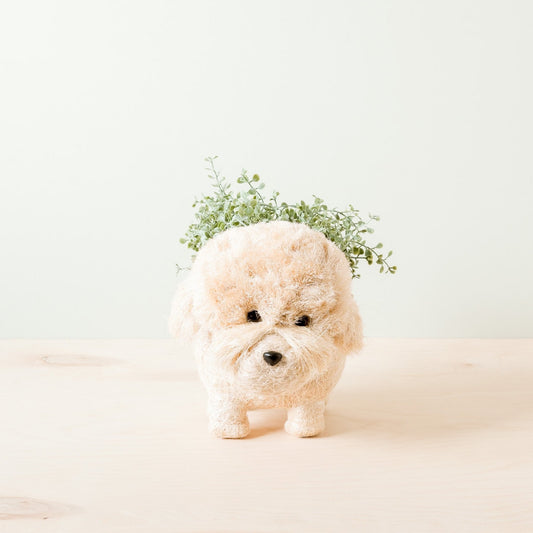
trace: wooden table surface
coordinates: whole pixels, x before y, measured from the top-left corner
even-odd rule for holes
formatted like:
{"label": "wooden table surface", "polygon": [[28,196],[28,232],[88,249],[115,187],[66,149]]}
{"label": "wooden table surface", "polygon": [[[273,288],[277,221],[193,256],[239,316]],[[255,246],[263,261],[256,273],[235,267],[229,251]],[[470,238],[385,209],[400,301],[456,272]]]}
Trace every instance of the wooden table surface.
{"label": "wooden table surface", "polygon": [[188,349],[167,340],[61,341],[0,341],[0,532],[130,533],[347,532],[503,532],[533,532],[533,340],[420,340],[368,339],[363,354],[349,358],[342,378],[328,403],[326,433],[314,439],[296,439],[283,432],[283,411],[251,412],[252,433],[245,440],[217,440],[206,431],[205,396]]}

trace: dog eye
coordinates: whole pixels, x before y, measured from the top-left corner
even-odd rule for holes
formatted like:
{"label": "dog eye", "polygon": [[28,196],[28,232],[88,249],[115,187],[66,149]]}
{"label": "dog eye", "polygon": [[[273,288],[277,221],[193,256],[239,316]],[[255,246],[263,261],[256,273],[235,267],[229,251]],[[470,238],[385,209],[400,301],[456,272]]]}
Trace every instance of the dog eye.
{"label": "dog eye", "polygon": [[247,321],[250,322],[257,322],[261,321],[261,317],[258,311],[256,310],[252,310],[247,313]]}
{"label": "dog eye", "polygon": [[303,315],[303,316],[297,319],[295,323],[295,325],[300,326],[308,326],[310,322],[310,317],[306,315]]}

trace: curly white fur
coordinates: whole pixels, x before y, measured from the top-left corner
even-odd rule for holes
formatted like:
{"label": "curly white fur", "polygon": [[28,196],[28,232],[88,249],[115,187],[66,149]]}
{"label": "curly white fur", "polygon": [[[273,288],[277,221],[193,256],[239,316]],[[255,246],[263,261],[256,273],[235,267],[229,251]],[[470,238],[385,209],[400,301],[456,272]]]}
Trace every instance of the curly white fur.
{"label": "curly white fur", "polygon": [[[288,408],[289,413],[285,428],[288,433],[302,437],[315,436],[324,429],[324,410],[328,395],[340,377],[346,356],[362,348],[362,327],[357,306],[351,293],[351,271],[347,260],[342,251],[322,234],[305,225],[281,221],[275,221],[230,229],[219,234],[208,242],[198,253],[188,278],[178,286],[173,302],[169,324],[172,334],[177,337],[193,340],[200,376],[208,392],[209,429],[218,437],[237,438],[246,436],[250,430],[246,411],[264,408]],[[283,356],[273,367],[264,360],[264,353],[273,350]],[[254,309],[259,313],[261,321],[249,322],[246,315]],[[299,326],[295,324],[301,316],[311,317],[308,326]]]}

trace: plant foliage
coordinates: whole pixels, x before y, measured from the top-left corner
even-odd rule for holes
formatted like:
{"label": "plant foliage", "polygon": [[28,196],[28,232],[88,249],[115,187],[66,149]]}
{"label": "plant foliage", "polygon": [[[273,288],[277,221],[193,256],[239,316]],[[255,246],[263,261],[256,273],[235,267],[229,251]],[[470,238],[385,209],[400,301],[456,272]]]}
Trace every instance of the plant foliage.
{"label": "plant foliage", "polygon": [[230,184],[215,167],[216,156],[204,159],[208,164],[208,177],[212,180],[213,192],[194,202],[193,207],[197,208],[194,222],[189,226],[184,237],[179,240],[189,248],[197,252],[206,242],[217,234],[232,227],[249,225],[254,223],[281,220],[306,224],[313,229],[320,231],[343,251],[347,258],[354,278],[360,278],[358,270],[360,262],[380,265],[380,272],[395,273],[396,267],[388,263],[392,250],[385,255],[381,250],[384,246],[379,242],[372,246],[366,242],[367,235],[373,233],[372,222],[380,220],[378,216],[369,214],[366,221],[351,204],[346,210],[330,209],[321,198],[314,196],[314,201],[310,204],[303,201],[293,204],[278,201],[279,193],[274,191],[267,200],[262,192],[265,186],[258,175],[249,176],[244,168],[236,181],[245,187],[240,191],[234,192]]}

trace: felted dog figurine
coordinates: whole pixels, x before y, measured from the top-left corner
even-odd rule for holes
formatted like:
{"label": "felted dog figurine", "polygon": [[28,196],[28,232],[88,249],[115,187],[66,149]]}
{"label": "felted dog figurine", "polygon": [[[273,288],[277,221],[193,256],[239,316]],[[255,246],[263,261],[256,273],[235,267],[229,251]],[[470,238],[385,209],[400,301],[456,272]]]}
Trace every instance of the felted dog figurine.
{"label": "felted dog figurine", "polygon": [[208,392],[209,429],[216,437],[241,438],[249,433],[248,410],[268,408],[289,408],[285,429],[289,434],[301,437],[315,436],[325,428],[324,411],[328,395],[339,379],[348,354],[362,348],[362,327],[357,306],[351,293],[351,270],[345,254],[321,233],[303,224],[281,221],[274,221],[227,229],[208,241],[199,251],[187,279],[178,286],[173,302],[169,323],[173,336],[193,340],[200,376]]}

